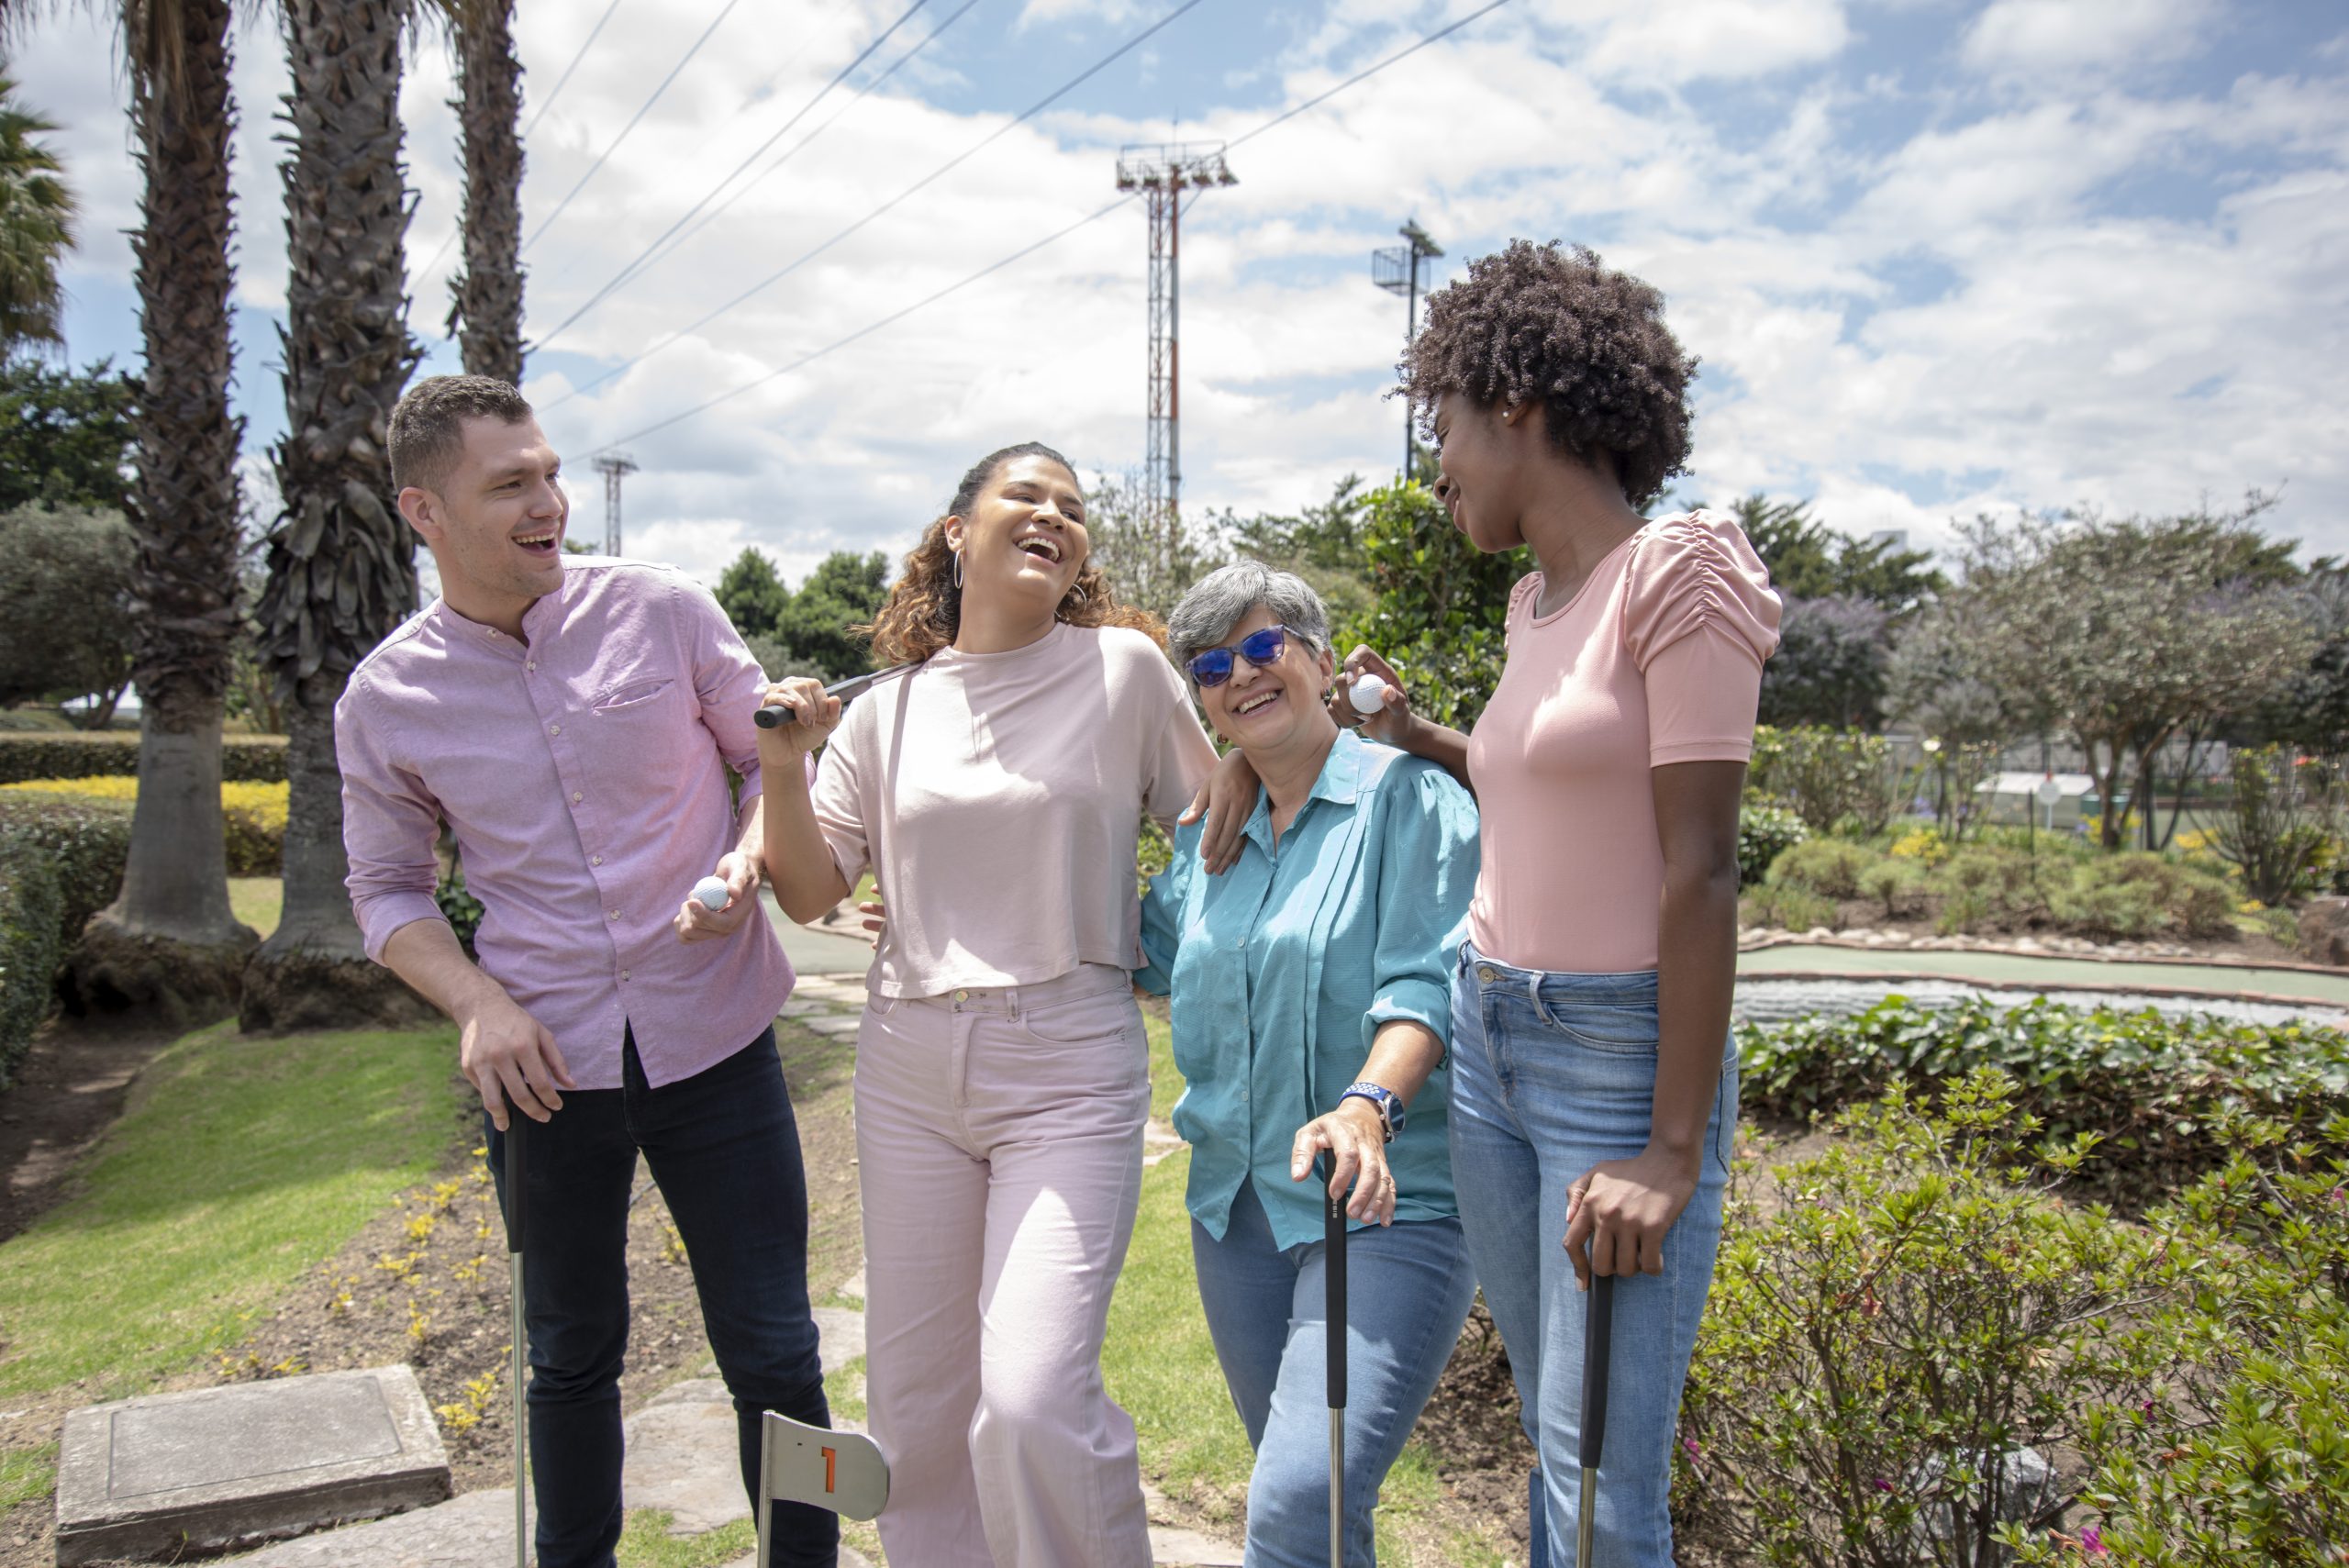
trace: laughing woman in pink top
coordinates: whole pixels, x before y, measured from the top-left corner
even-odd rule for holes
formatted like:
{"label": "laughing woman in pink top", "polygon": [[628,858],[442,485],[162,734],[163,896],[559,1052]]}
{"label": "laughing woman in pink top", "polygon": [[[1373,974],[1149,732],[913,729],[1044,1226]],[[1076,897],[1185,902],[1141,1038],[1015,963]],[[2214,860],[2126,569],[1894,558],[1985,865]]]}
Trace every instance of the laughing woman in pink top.
{"label": "laughing woman in pink top", "polygon": [[1688,453],[1690,360],[1664,324],[1659,293],[1583,251],[1520,242],[1471,264],[1468,279],[1437,295],[1405,366],[1404,392],[1431,415],[1442,468],[1437,492],[1459,528],[1485,552],[1530,548],[1537,568],[1510,595],[1506,668],[1469,737],[1412,717],[1389,668],[1364,649],[1348,664],[1395,687],[1371,734],[1439,761],[1472,784],[1480,806],[1482,866],[1453,986],[1452,1154],[1468,1251],[1507,1347],[1541,1463],[1532,1486],[1534,1564],[1566,1562],[1575,1537],[1583,1311],[1574,1288],[1594,1273],[1620,1275],[1597,1540],[1606,1568],[1659,1568],[1672,1562],[1669,1457],[1679,1397],[1713,1269],[1737,1103],[1737,1060],[1729,1028],[1734,975],[1738,811],[1765,660],[1776,646],[1779,607],[1762,564],[1732,520],[1706,511],[1642,517]]}
{"label": "laughing woman in pink top", "polygon": [[[805,921],[835,906],[872,866],[889,902],[858,1040],[855,1089],[867,1278],[868,1412],[894,1473],[880,1533],[891,1561],[927,1568],[1148,1568],[1151,1558],[1132,1423],[1105,1391],[1099,1363],[1109,1298],[1135,1220],[1149,1089],[1145,1038],[1128,973],[1142,965],[1134,855],[1145,811],[1169,828],[1215,757],[1149,617],[1117,606],[1089,555],[1083,495],[1067,461],[1032,442],[982,460],[909,559],[874,628],[877,657],[913,667],[860,697],[845,714],[809,680],[770,690],[801,721],[761,732],[769,872],[785,911]],[[811,787],[798,756],[831,736]]]}

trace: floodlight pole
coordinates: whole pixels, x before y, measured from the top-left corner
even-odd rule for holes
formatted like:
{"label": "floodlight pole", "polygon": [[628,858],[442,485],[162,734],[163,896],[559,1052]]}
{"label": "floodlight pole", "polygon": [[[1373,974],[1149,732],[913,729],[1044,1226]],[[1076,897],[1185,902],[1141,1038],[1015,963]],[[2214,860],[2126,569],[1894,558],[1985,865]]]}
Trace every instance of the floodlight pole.
{"label": "floodlight pole", "polygon": [[1147,208],[1150,250],[1149,294],[1149,343],[1145,473],[1146,502],[1154,528],[1171,533],[1179,502],[1179,222],[1184,189],[1238,183],[1225,161],[1223,142],[1121,148],[1117,166],[1117,188],[1143,192]]}
{"label": "floodlight pole", "polygon": [[596,456],[593,464],[603,474],[605,494],[605,534],[603,553],[616,558],[622,553],[622,517],[621,502],[622,482],[626,474],[638,471],[640,465],[627,453],[617,451],[607,451]]}
{"label": "floodlight pole", "polygon": [[[1416,304],[1427,278],[1426,262],[1445,253],[1413,218],[1397,231],[1408,241],[1405,247],[1383,248],[1374,252],[1374,282],[1377,286],[1407,296],[1406,351],[1416,334]],[[1405,400],[1405,439],[1402,477],[1407,483],[1411,477],[1414,450],[1411,405]]]}

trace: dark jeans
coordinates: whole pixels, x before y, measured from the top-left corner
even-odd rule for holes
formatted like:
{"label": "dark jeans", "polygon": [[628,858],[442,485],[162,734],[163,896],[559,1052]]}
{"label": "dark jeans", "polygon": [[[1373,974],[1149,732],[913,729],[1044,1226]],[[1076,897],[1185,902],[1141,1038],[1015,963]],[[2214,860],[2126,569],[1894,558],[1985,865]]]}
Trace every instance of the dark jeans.
{"label": "dark jeans", "polygon": [[[551,1121],[529,1127],[524,1282],[529,1345],[529,1446],[538,1517],[535,1539],[540,1568],[611,1568],[622,1527],[620,1378],[629,1318],[625,1248],[630,1184],[640,1151],[688,1252],[708,1340],[739,1415],[740,1472],[756,1509],[762,1410],[829,1426],[807,1284],[807,1189],[796,1128],[771,1028],[740,1051],[696,1075],[656,1089],[648,1084],[630,1034],[624,1040],[622,1088],[570,1092]],[[838,1518],[826,1510],[777,1502],[771,1520],[774,1564],[829,1568],[837,1562]],[[505,1140],[492,1129],[488,1160],[504,1199]]]}

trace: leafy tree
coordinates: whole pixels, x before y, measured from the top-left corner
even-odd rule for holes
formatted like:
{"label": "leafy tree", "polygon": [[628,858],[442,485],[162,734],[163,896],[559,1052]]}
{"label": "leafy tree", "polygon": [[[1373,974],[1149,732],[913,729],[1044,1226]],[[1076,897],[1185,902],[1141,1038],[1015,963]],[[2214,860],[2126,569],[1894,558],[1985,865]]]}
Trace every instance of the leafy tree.
{"label": "leafy tree", "polygon": [[1359,476],[1350,473],[1336,483],[1329,499],[1295,515],[1262,514],[1242,519],[1227,509],[1217,519],[1217,530],[1229,540],[1235,553],[1302,576],[1323,599],[1334,626],[1353,621],[1369,610],[1373,597],[1363,534],[1368,498]]}
{"label": "leafy tree", "polygon": [[1945,584],[1940,573],[1932,568],[1930,552],[1904,549],[1889,539],[1864,540],[1839,533],[1810,515],[1810,502],[1775,502],[1757,491],[1725,508],[1736,517],[1770,573],[1773,586],[1787,599],[1808,599],[1843,596],[1870,600],[1896,617],[1908,615],[1930,600]]}
{"label": "leafy tree", "polygon": [[1994,773],[2006,743],[2027,727],[2029,717],[1997,682],[1967,617],[1975,612],[1972,603],[1959,596],[1930,606],[1904,633],[1894,649],[1887,672],[1887,709],[1893,716],[1917,727],[1929,746],[1937,824],[1954,840],[1962,839],[1970,824],[1976,788]]}
{"label": "leafy tree", "polygon": [[1222,563],[1222,554],[1210,533],[1191,528],[1176,512],[1161,512],[1153,508],[1138,473],[1130,470],[1119,474],[1098,473],[1087,492],[1087,529],[1091,553],[1119,600],[1164,617],[1197,579]]}
{"label": "leafy tree", "polygon": [[0,705],[94,695],[97,699],[84,721],[88,728],[105,728],[131,676],[131,571],[136,546],[127,522],[118,512],[33,504],[0,513]]}
{"label": "leafy tree", "polygon": [[1817,725],[1873,729],[1880,724],[1891,650],[1887,628],[1891,617],[1879,604],[1854,595],[1836,595],[1820,598],[1787,600],[1782,619],[1779,647],[1764,667],[1760,700],[1760,722],[1776,726]]}
{"label": "leafy tree", "polygon": [[[2242,575],[2264,541],[2252,523],[2271,503],[2256,494],[2232,511],[2113,519],[2090,512],[2004,522],[1985,516],[1966,530],[1962,584],[1949,593],[1988,678],[2039,723],[2068,728],[2085,753],[2108,804],[2133,779],[2148,849],[2160,840],[2151,809],[2159,750],[2175,736],[2210,733],[2224,716],[2251,709],[2307,664],[2317,640],[2288,589]],[[2122,812],[2107,809],[2101,833],[2107,849],[2122,843]]]}
{"label": "leafy tree", "polygon": [[0,511],[39,501],[51,506],[128,510],[137,448],[136,384],[103,360],[80,372],[53,370],[27,356],[0,362]]}
{"label": "leafy tree", "polygon": [[17,102],[15,82],[0,76],[0,358],[26,342],[61,343],[61,319],[64,295],[58,278],[58,261],[75,244],[76,199],[62,177],[63,164],[36,137],[60,128]]}
{"label": "leafy tree", "polygon": [[755,547],[747,547],[721,576],[715,595],[737,631],[745,638],[774,638],[791,595],[769,555]]}
{"label": "leafy tree", "polygon": [[863,556],[838,550],[826,557],[792,595],[778,618],[774,636],[792,660],[814,668],[829,683],[871,669],[868,637],[851,628],[872,624],[887,593],[887,557],[878,550]]}
{"label": "leafy tree", "polygon": [[1408,685],[1414,709],[1437,722],[1467,730],[1489,700],[1504,662],[1508,598],[1524,563],[1517,554],[1487,555],[1476,550],[1454,526],[1431,489],[1415,482],[1375,489],[1364,497],[1361,538],[1375,598],[1371,607],[1337,636],[1340,655],[1355,642],[1366,644],[1386,659]]}

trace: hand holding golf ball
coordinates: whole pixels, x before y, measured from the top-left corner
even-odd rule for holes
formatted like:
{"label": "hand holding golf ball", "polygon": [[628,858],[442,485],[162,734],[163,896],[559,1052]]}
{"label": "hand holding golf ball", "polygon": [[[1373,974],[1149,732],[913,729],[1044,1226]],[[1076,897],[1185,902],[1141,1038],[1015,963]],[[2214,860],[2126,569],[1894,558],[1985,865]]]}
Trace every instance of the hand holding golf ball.
{"label": "hand holding golf ball", "polygon": [[1386,693],[1391,689],[1386,681],[1375,673],[1364,673],[1352,683],[1349,689],[1349,699],[1356,713],[1370,717],[1378,713],[1385,707]]}
{"label": "hand holding golf ball", "polygon": [[730,896],[730,890],[726,881],[718,876],[713,875],[702,878],[693,888],[693,896],[712,912],[723,910]]}
{"label": "hand holding golf ball", "polygon": [[678,906],[672,923],[680,940],[688,943],[726,938],[734,934],[759,907],[754,895],[759,884],[756,862],[744,860],[737,851],[721,857],[714,873],[698,880]]}

